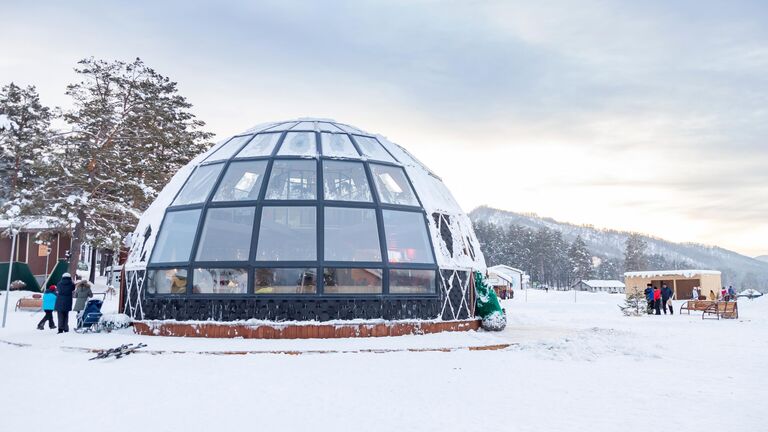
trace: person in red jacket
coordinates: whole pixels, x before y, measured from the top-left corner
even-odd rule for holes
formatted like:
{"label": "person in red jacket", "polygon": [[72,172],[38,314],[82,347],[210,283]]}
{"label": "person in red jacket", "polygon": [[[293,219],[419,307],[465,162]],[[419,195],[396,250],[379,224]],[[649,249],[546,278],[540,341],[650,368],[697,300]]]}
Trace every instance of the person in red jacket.
{"label": "person in red jacket", "polygon": [[653,294],[655,315],[661,315],[661,291],[658,287],[654,287]]}

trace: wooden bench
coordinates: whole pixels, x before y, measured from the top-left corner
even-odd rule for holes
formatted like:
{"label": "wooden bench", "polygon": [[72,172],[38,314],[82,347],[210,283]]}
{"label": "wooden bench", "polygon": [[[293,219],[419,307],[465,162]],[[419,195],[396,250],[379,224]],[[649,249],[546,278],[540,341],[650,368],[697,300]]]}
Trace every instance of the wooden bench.
{"label": "wooden bench", "polygon": [[682,314],[685,310],[689,315],[691,310],[696,311],[702,311],[702,312],[706,310],[713,305],[717,303],[716,301],[702,300],[689,300],[683,303],[680,307],[680,314]]}
{"label": "wooden bench", "polygon": [[32,297],[24,298],[18,300],[15,307],[15,311],[20,309],[23,310],[36,311],[42,309],[42,298],[39,297],[39,293],[35,295],[39,298]]}
{"label": "wooden bench", "polygon": [[738,306],[736,301],[720,301],[718,302],[713,302],[714,304],[710,305],[707,309],[703,311],[702,319],[738,319]]}

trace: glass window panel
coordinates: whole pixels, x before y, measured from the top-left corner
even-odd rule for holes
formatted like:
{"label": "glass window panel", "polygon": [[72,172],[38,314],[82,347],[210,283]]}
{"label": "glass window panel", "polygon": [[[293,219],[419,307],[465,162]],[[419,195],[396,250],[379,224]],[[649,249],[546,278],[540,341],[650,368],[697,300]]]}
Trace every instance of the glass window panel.
{"label": "glass window panel", "polygon": [[314,131],[315,129],[315,122],[313,121],[302,121],[292,128],[290,129],[295,130],[307,130]]}
{"label": "glass window panel", "polygon": [[360,158],[360,156],[352,143],[348,135],[344,134],[335,134],[324,132],[321,137],[322,141],[322,152],[324,156],[335,157]]}
{"label": "glass window panel", "polygon": [[387,210],[383,210],[383,219],[387,245],[389,262],[396,263],[434,263],[433,259],[424,218],[421,213]]}
{"label": "glass window panel", "polygon": [[244,144],[254,136],[252,135],[247,135],[245,136],[235,137],[233,138],[217,150],[207,158],[206,157],[206,161],[210,161],[223,160],[229,159],[236,153],[237,153]]}
{"label": "glass window panel", "polygon": [[278,141],[281,134],[279,133],[264,133],[258,135],[252,140],[237,154],[236,158],[269,156],[273,153],[274,148]]}
{"label": "glass window panel", "polygon": [[380,294],[382,291],[382,269],[376,269],[356,268],[352,269],[346,268],[324,268],[324,292],[327,294]]}
{"label": "glass window panel", "polygon": [[333,161],[323,160],[323,167],[324,193],[324,199],[329,200],[371,202],[372,198],[369,185],[362,162]]}
{"label": "glass window panel", "polygon": [[267,162],[261,161],[238,161],[230,163],[224,176],[213,198],[213,201],[257,200],[259,194]]}
{"label": "glass window panel", "polygon": [[402,168],[382,165],[370,164],[374,180],[376,184],[380,200],[384,203],[417,206],[419,205],[415,195],[404,173]]}
{"label": "glass window panel", "polygon": [[197,227],[201,210],[200,209],[173,212],[167,212],[160,231],[157,237],[153,253],[150,260],[151,263],[175,262],[188,262]]}
{"label": "glass window panel", "polygon": [[298,123],[294,121],[291,122],[286,122],[280,123],[274,126],[263,130],[262,132],[269,131],[284,131],[289,129]]}
{"label": "glass window panel", "polygon": [[223,269],[219,268],[215,269],[201,269],[199,268],[194,270],[194,278],[193,293],[198,294],[246,294],[248,285],[248,269],[236,268]]}
{"label": "glass window panel", "polygon": [[217,179],[224,164],[212,164],[214,165],[199,166],[192,174],[174,201],[172,205],[180,205],[200,203],[206,200]]}
{"label": "glass window panel", "polygon": [[175,268],[171,269],[166,269],[148,270],[147,275],[147,291],[152,294],[186,294],[188,285],[187,270],[183,268]]}
{"label": "glass window panel", "polygon": [[244,208],[208,208],[196,256],[196,261],[247,261],[249,256],[255,209],[251,207]]}
{"label": "glass window panel", "polygon": [[392,157],[375,138],[359,136],[355,136],[354,138],[361,152],[370,159],[391,162],[396,162]]}
{"label": "glass window panel", "polygon": [[263,207],[260,227],[256,259],[263,261],[315,261],[317,256],[316,227],[316,207],[273,207]]}
{"label": "glass window panel", "polygon": [[255,268],[255,283],[254,290],[255,294],[312,294],[316,293],[316,278],[317,270],[314,268]]}
{"label": "glass window panel", "polygon": [[325,237],[324,246],[324,260],[329,261],[381,261],[381,254],[375,209],[342,208],[325,207],[324,230]]}
{"label": "glass window panel", "polygon": [[316,170],[317,166],[315,161],[305,160],[276,160],[273,164],[269,183],[265,199],[276,200],[311,200],[316,199]]}
{"label": "glass window panel", "polygon": [[423,294],[435,292],[435,270],[429,270],[391,269],[389,272],[389,292],[392,294]]}
{"label": "glass window panel", "polygon": [[285,137],[278,153],[278,155],[293,155],[313,157],[317,155],[316,141],[314,132],[288,132]]}
{"label": "glass window panel", "polygon": [[331,123],[323,122],[318,122],[318,129],[325,131],[340,132],[344,132],[344,130],[335,125]]}
{"label": "glass window panel", "polygon": [[340,128],[346,132],[358,134],[364,134],[364,132],[359,129],[356,128],[348,125],[337,123],[335,123],[336,126]]}

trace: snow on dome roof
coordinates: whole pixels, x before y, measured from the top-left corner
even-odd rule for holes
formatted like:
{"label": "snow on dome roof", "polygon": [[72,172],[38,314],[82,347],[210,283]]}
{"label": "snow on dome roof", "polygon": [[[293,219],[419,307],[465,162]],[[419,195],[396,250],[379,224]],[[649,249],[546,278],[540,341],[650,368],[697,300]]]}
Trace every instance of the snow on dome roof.
{"label": "snow on dome roof", "polygon": [[[403,208],[422,209],[426,217],[429,239],[437,266],[445,269],[468,270],[485,270],[485,261],[470,220],[438,177],[404,148],[379,135],[369,133],[350,125],[325,118],[298,118],[292,120],[262,123],[234,136],[221,140],[178,171],[142,216],[134,232],[125,242],[131,248],[125,269],[136,270],[145,268],[153,252],[158,232],[169,207],[176,210],[197,207],[207,208],[209,203],[226,206],[217,202],[235,202],[256,205],[265,200],[273,204],[276,199],[302,200],[306,203],[328,200],[328,175],[321,174],[334,164],[359,168],[360,182],[369,183],[373,201],[366,195],[343,198],[350,201],[368,200],[372,208],[397,210]],[[292,178],[279,190],[271,188],[274,176],[288,161],[311,168],[314,178]],[[256,165],[263,160],[260,172],[252,172],[248,178],[240,176],[234,185],[229,177],[234,168],[250,163]],[[389,249],[390,259],[408,259],[413,250],[394,251]],[[247,197],[233,197],[243,193],[241,188],[262,188],[261,195],[257,191]],[[321,161],[323,169],[315,169],[310,160]],[[344,183],[344,193],[349,193],[350,183]],[[349,178],[337,178],[336,182],[350,182]],[[386,222],[379,221],[380,228],[386,231]],[[220,191],[225,186],[230,188],[226,191]]]}
{"label": "snow on dome roof", "polygon": [[720,275],[721,271],[711,270],[705,270],[688,269],[684,270],[657,270],[647,271],[625,272],[624,277],[634,277],[647,278],[669,276],[682,276],[688,278],[692,278],[698,275]]}

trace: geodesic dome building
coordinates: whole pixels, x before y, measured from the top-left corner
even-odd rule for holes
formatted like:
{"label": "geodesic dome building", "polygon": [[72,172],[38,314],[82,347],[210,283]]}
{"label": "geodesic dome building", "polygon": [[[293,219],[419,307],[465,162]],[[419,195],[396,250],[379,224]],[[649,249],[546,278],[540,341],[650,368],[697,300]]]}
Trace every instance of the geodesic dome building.
{"label": "geodesic dome building", "polygon": [[303,119],[261,125],[224,140],[190,162],[175,175],[142,217],[130,240],[130,251],[125,267],[123,310],[135,319],[317,321],[360,319],[465,319],[473,316],[474,294],[471,285],[471,270],[485,271],[485,262],[469,220],[439,178],[398,144],[348,125],[325,119]]}

